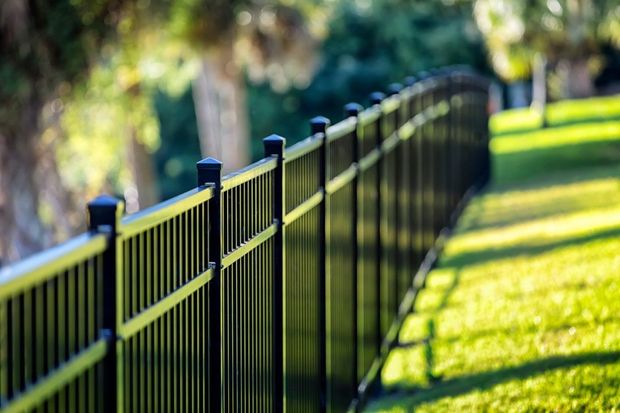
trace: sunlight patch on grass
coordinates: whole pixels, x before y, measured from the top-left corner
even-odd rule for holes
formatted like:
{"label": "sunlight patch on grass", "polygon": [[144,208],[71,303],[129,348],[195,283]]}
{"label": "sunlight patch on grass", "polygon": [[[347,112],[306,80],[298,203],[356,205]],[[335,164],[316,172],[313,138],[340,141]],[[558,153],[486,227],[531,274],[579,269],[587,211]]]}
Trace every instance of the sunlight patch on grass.
{"label": "sunlight patch on grass", "polygon": [[514,134],[493,138],[490,143],[492,155],[493,183],[496,187],[509,184],[516,185],[521,185],[541,178],[560,173],[568,174],[572,171],[605,166],[615,166],[620,165],[620,119],[606,122],[577,124],[568,126],[540,129],[531,132]]}
{"label": "sunlight patch on grass", "polygon": [[585,99],[573,100],[566,100],[548,105],[547,116],[548,122],[552,124],[584,119],[590,120],[605,119],[616,116],[620,116],[620,95],[605,97],[597,97]]}
{"label": "sunlight patch on grass", "polygon": [[486,254],[493,250],[512,249],[511,247],[518,246],[521,250],[525,246],[532,249],[539,247],[550,247],[556,244],[561,245],[572,240],[593,237],[601,237],[607,234],[620,236],[620,203],[604,208],[596,209],[533,220],[504,227],[500,232],[496,229],[471,230],[457,237],[447,245],[443,259],[449,262],[453,259],[468,254],[480,252]]}
{"label": "sunlight patch on grass", "polygon": [[[475,198],[460,219],[461,228],[476,225],[480,227],[490,226],[496,223],[511,223],[507,221],[508,213],[522,215],[526,215],[528,219],[540,216],[560,215],[573,211],[580,211],[595,208],[601,208],[611,205],[620,204],[620,177],[605,176],[600,178],[585,181],[572,181],[547,187],[539,187],[541,186],[516,188],[508,193],[497,191],[489,193],[483,198]],[[514,203],[515,199],[518,199],[518,203]],[[620,166],[617,172],[620,173]],[[514,197],[518,193],[518,198]]]}
{"label": "sunlight patch on grass", "polygon": [[620,121],[609,121],[595,124],[582,124],[549,129],[543,129],[532,132],[526,134],[522,133],[508,136],[495,138],[491,142],[491,148],[493,152],[499,154],[546,148],[563,147],[569,145],[582,144],[585,142],[601,142],[620,139]]}
{"label": "sunlight patch on grass", "polygon": [[529,130],[539,128],[541,124],[541,119],[540,114],[536,111],[529,108],[510,109],[493,115],[489,121],[489,125],[491,132],[495,134],[521,130]]}
{"label": "sunlight patch on grass", "polygon": [[[620,96],[612,96],[608,97],[598,97],[586,99],[565,101],[548,104],[546,115],[548,124],[553,125],[559,125],[572,122],[604,120],[609,118],[620,117]],[[490,129],[494,134],[506,133],[510,133],[521,130],[530,130],[539,128],[542,124],[541,113],[528,107],[503,111],[492,116],[489,123]]]}

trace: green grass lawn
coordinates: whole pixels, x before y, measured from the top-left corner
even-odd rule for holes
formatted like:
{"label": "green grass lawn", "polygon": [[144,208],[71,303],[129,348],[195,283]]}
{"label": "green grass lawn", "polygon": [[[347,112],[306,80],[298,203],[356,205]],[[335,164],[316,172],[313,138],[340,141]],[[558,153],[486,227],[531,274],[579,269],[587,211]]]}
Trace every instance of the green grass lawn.
{"label": "green grass lawn", "polygon": [[[549,125],[554,126],[584,122],[589,122],[614,119],[620,120],[620,99],[617,95],[612,97],[581,99],[582,100],[568,100],[548,105],[545,114],[546,120]],[[496,135],[500,134],[511,133],[521,130],[530,130],[539,128],[542,123],[542,116],[538,111],[526,108],[505,111],[494,116],[490,121],[490,129]]]}
{"label": "green grass lawn", "polygon": [[[414,313],[407,318],[400,334],[401,346],[391,352],[382,375],[385,392],[369,404],[367,411],[420,412],[502,411],[517,412],[620,411],[620,124],[619,120],[600,123],[584,123],[499,137],[493,139],[494,180],[490,187],[467,207],[452,238],[448,242],[438,266],[428,277],[427,286],[419,295]],[[579,104],[563,103],[573,112]]]}

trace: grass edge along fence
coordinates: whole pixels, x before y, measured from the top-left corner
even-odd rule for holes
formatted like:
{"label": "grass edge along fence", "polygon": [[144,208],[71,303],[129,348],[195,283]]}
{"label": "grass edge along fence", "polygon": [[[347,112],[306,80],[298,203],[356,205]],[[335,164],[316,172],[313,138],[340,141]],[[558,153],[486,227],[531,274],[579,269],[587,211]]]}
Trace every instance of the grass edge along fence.
{"label": "grass edge along fence", "polygon": [[235,173],[221,177],[221,163],[211,157],[197,163],[197,188],[139,213],[122,218],[123,202],[104,195],[88,204],[90,232],[0,271],[0,411],[5,412],[89,412],[188,411],[304,412],[357,410],[394,340],[410,298],[423,283],[414,276],[469,188],[489,180],[487,81],[467,70],[443,69],[390,87],[388,96],[378,92],[371,95],[371,106],[346,105],[346,119],[332,126],[326,117],[311,120],[312,136],[285,150],[285,139],[274,135],[264,139],[265,158]]}

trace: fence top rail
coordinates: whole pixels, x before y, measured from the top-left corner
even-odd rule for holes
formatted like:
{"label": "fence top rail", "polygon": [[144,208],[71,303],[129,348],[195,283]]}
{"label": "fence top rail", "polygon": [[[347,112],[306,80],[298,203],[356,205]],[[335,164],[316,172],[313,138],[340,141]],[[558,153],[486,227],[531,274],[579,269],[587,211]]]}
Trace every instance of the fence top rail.
{"label": "fence top rail", "polygon": [[285,149],[285,162],[287,163],[305,155],[320,147],[322,143],[322,139],[315,136],[311,136]]}
{"label": "fence top rail", "polygon": [[327,142],[331,142],[339,139],[353,132],[356,128],[356,119],[353,117],[349,117],[327,128],[326,132],[326,136]]}
{"label": "fence top rail", "polygon": [[198,205],[207,201],[215,196],[213,187],[200,187],[191,190],[148,208],[134,214],[123,217],[120,231],[122,236],[126,238],[135,234],[149,229],[159,224],[183,213]]}
{"label": "fence top rail", "polygon": [[420,95],[423,91],[424,90],[424,86],[422,85],[421,81],[416,81],[416,82],[407,87],[407,89],[409,89],[411,97],[416,97]]}
{"label": "fence top rail", "polygon": [[269,158],[264,158],[239,170],[226,175],[222,179],[222,191],[225,192],[254,178],[267,173],[273,170],[277,167],[277,159],[274,157],[267,157]]}
{"label": "fence top rail", "polygon": [[380,116],[381,112],[380,108],[373,106],[372,106],[361,112],[359,116],[359,124],[362,126],[366,126],[371,123],[376,121]]}
{"label": "fence top rail", "polygon": [[49,249],[18,262],[0,269],[0,300],[5,299],[49,278],[81,262],[105,251],[108,235],[87,232]]}
{"label": "fence top rail", "polygon": [[411,86],[407,86],[403,87],[399,93],[400,100],[403,101],[409,100],[412,97],[413,93],[413,85]]}
{"label": "fence top rail", "polygon": [[381,109],[383,113],[390,113],[396,110],[400,107],[401,101],[400,103],[400,98],[397,93],[396,95],[387,98],[381,102]]}

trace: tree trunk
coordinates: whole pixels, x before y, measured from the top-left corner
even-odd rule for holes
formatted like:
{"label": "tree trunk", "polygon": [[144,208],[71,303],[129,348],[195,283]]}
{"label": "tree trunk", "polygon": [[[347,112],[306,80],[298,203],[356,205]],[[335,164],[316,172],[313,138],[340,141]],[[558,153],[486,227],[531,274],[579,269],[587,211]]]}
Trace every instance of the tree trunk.
{"label": "tree trunk", "polygon": [[53,226],[49,229],[52,231],[53,243],[62,242],[77,234],[86,230],[86,213],[85,202],[81,204],[76,198],[74,194],[66,188],[59,173],[54,151],[51,151],[50,156],[46,156],[41,159],[40,171],[38,175],[42,185],[40,189],[41,202],[48,208],[54,220]]}
{"label": "tree trunk", "polygon": [[153,205],[159,201],[159,194],[154,163],[152,155],[144,144],[139,140],[136,128],[132,126],[129,127],[128,157],[131,173],[135,187],[127,189],[125,193],[127,212],[132,213]]}
{"label": "tree trunk", "polygon": [[532,102],[531,107],[540,114],[542,127],[546,127],[546,112],[547,94],[546,79],[547,69],[546,71],[547,62],[546,58],[541,54],[537,54],[534,59],[533,63],[532,80]]}
{"label": "tree trunk", "polygon": [[225,42],[216,52],[204,57],[199,74],[193,83],[192,89],[201,149],[203,157],[212,156],[223,162],[224,171],[232,171],[247,165],[250,158],[249,154],[250,149],[247,126],[247,115],[244,84],[240,69],[234,64],[232,42]]}
{"label": "tree trunk", "polygon": [[47,136],[40,143],[40,155],[38,171],[36,178],[40,183],[39,188],[39,194],[42,205],[47,209],[47,213],[53,217],[53,224],[50,229],[52,231],[54,243],[63,241],[86,230],[86,211],[85,204],[87,200],[78,199],[78,194],[67,188],[59,172],[57,161],[57,146],[61,144],[65,135],[59,121],[62,114],[62,109],[57,107],[52,103],[48,108],[43,110],[48,116],[43,115],[41,131]]}
{"label": "tree trunk", "polygon": [[523,80],[519,80],[513,82],[508,85],[509,108],[521,108],[529,106],[528,89],[526,84]]}
{"label": "tree trunk", "polygon": [[587,58],[575,58],[577,59],[563,60],[558,64],[558,73],[562,81],[562,89],[563,98],[567,99],[582,98],[593,96],[595,92],[594,82],[588,66],[588,62]]}
{"label": "tree trunk", "polygon": [[50,233],[39,217],[39,204],[40,183],[36,178],[36,173],[39,166],[40,156],[38,144],[39,133],[38,118],[41,105],[36,99],[31,99],[30,105],[22,108],[20,119],[13,125],[6,125],[0,129],[0,261],[4,264],[23,258],[34,253],[51,244],[51,238]]}

